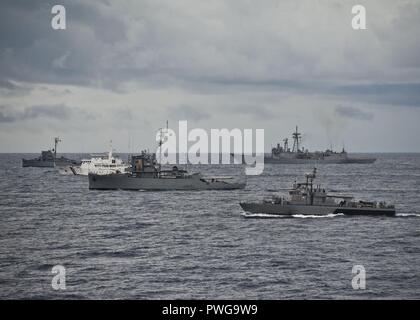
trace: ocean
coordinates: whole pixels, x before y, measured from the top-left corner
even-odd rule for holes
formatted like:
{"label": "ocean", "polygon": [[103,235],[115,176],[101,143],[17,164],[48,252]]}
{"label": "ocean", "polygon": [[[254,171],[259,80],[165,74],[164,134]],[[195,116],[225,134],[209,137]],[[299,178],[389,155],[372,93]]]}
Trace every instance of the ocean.
{"label": "ocean", "polygon": [[[301,179],[304,173],[313,170],[311,165],[266,165],[262,176],[249,176],[245,190],[223,191],[158,192],[142,191],[89,191],[87,177],[62,175],[54,168],[21,168],[21,158],[34,158],[37,154],[0,154],[0,299],[420,299],[420,154],[374,154],[378,159],[374,164],[318,165],[318,182],[328,190],[366,200],[382,200],[395,203],[397,217],[354,217],[342,216],[278,218],[264,215],[246,219],[238,202],[261,200],[291,186],[295,179]],[[190,166],[189,170],[218,175],[239,174],[241,166]],[[352,267],[361,264],[366,271],[366,288],[357,290],[352,288]],[[54,265],[64,265],[66,286],[65,290],[53,290],[52,285]],[[66,154],[73,159],[82,158],[81,154]]]}

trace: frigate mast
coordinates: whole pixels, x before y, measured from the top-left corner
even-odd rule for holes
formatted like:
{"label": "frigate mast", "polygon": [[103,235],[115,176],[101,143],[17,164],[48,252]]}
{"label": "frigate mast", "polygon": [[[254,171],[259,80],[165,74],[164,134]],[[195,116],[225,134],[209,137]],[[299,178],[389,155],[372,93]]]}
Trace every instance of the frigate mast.
{"label": "frigate mast", "polygon": [[296,126],[296,130],[292,135],[294,141],[293,143],[293,147],[292,152],[294,152],[298,153],[299,151],[299,141],[301,138],[301,133],[298,132],[298,126]]}
{"label": "frigate mast", "polygon": [[288,140],[288,138],[284,138],[286,139],[283,139],[284,145],[284,151],[287,152],[289,151]]}

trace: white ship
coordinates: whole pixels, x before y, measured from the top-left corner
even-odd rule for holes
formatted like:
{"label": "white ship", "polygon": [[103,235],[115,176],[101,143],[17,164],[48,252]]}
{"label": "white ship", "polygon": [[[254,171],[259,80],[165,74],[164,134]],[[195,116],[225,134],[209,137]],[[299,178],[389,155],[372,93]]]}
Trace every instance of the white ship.
{"label": "white ship", "polygon": [[74,175],[82,175],[87,176],[88,174],[105,175],[117,173],[124,173],[128,171],[130,166],[118,157],[114,157],[113,154],[112,146],[107,156],[96,156],[89,159],[83,159],[80,166],[71,166],[69,167],[71,171]]}

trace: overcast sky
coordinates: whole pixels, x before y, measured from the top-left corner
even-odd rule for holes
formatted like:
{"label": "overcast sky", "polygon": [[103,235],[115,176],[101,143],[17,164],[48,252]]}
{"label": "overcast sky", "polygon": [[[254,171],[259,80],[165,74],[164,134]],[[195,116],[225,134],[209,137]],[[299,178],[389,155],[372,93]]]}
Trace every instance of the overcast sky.
{"label": "overcast sky", "polygon": [[[339,150],[344,145],[349,152],[380,152],[420,151],[420,1],[370,0],[365,1],[287,0],[244,1],[240,0],[200,0],[44,1],[1,0],[0,8],[0,152],[36,152],[52,147],[54,136],[61,136],[60,152],[97,152],[107,150],[111,138],[117,151],[128,151],[130,136],[132,149],[153,148],[156,130],[168,120],[171,127],[177,126],[178,120],[189,120],[189,128],[265,128],[265,149],[291,134],[297,124],[303,134],[305,146],[313,150],[332,146]],[[351,26],[351,7],[356,4],[365,5],[367,13],[367,30],[354,31]],[[51,8],[56,3],[66,7],[67,30],[53,30],[51,26]]]}

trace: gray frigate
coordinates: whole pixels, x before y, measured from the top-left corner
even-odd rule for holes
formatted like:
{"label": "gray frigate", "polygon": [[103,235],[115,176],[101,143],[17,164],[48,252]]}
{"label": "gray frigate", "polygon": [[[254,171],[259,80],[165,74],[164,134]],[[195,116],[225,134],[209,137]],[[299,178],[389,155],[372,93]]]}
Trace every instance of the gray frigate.
{"label": "gray frigate", "polygon": [[303,147],[301,144],[302,135],[298,132],[298,128],[296,125],[296,131],[292,133],[293,142],[292,149],[289,145],[289,139],[285,138],[282,145],[279,143],[272,149],[270,154],[266,154],[264,158],[264,163],[279,164],[318,164],[322,163],[333,164],[367,164],[375,162],[377,158],[367,157],[359,157],[349,156],[347,152],[343,148],[341,152],[332,151],[332,148],[324,151],[319,151],[311,152]]}

